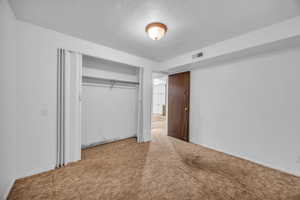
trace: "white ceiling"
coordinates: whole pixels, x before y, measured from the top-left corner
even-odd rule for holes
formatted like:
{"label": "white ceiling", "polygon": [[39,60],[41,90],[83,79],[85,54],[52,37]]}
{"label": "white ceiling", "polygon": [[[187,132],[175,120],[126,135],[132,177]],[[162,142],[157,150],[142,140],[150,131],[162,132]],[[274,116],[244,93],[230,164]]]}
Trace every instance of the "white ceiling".
{"label": "white ceiling", "polygon": [[[22,20],[90,41],[158,61],[162,61],[186,52],[204,47],[244,33],[300,15],[300,0],[11,0],[11,4],[18,19]],[[169,29],[167,36],[158,41],[154,41],[146,36],[144,29],[149,22],[157,21],[165,23]]]}

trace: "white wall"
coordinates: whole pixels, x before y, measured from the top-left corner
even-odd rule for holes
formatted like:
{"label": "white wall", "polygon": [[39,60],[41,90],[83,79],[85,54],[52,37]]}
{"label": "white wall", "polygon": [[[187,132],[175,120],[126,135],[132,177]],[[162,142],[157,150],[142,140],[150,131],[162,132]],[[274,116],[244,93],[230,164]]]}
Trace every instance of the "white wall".
{"label": "white wall", "polygon": [[260,163],[264,165],[298,175],[300,175],[300,150],[299,146],[300,136],[300,95],[299,91],[300,81],[299,75],[300,73],[300,45],[296,47],[282,48],[284,49],[249,56],[197,69],[191,72],[191,102],[190,125],[190,138],[191,142],[199,144]]}
{"label": "white wall", "polygon": [[83,86],[82,91],[82,144],[87,145],[102,142],[127,138],[132,137],[137,135],[137,88],[120,88],[116,87],[111,89],[110,87],[101,87]]}
{"label": "white wall", "polygon": [[[114,88],[110,88],[110,84],[97,84],[97,86],[82,86],[82,145],[85,146],[98,143],[121,139],[132,137],[137,135],[137,106],[138,90],[136,85],[122,86],[116,84]],[[103,60],[85,56],[83,56],[83,75],[88,76],[129,81],[138,81],[138,68],[117,63],[109,62]]]}
{"label": "white wall", "polygon": [[[119,51],[66,35],[23,22],[19,21],[17,23],[17,111],[18,115],[17,120],[18,126],[17,128],[18,132],[17,143],[18,149],[17,176],[22,177],[34,174],[51,169],[55,166],[56,136],[56,48],[63,48],[88,55],[116,61],[130,65],[145,67],[146,71],[147,81],[151,78],[152,66],[154,63],[146,59],[135,56]],[[151,95],[151,85],[145,83],[144,97]],[[151,116],[151,99],[146,106],[147,111],[147,115]],[[148,120],[149,125],[145,126],[149,131],[146,132],[150,135],[150,120]]]}
{"label": "white wall", "polygon": [[[172,72],[181,71],[188,65],[195,62],[202,63],[209,62],[220,57],[228,57],[238,53],[242,51],[259,48],[259,47],[276,43],[286,40],[295,38],[300,36],[300,16],[299,16],[256,30],[250,32],[230,39],[228,39],[206,47],[186,53],[160,63],[159,69]],[[191,56],[200,52],[203,52],[203,56],[198,58],[193,59]]]}
{"label": "white wall", "polygon": [[12,185],[15,178],[15,168],[16,162],[15,158],[16,154],[16,145],[15,141],[16,133],[16,86],[16,40],[15,35],[16,27],[15,17],[7,1],[8,0],[0,0],[0,90],[1,94],[0,103],[0,160],[0,199],[5,199],[6,195],[8,194],[9,190]]}

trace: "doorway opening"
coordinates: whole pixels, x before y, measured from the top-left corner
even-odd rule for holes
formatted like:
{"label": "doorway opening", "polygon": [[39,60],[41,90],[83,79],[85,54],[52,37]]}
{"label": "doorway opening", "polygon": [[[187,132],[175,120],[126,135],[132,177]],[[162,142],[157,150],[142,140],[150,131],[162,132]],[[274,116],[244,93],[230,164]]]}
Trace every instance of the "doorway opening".
{"label": "doorway opening", "polygon": [[158,73],[153,73],[152,80],[153,87],[152,104],[152,115],[151,134],[152,136],[157,135],[167,135],[167,88],[168,76],[164,74]]}

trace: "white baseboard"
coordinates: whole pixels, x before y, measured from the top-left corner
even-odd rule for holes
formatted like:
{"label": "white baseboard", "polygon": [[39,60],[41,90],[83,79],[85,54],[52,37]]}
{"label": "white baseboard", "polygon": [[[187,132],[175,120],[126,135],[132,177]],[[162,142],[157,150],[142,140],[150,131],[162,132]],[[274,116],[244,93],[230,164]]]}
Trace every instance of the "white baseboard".
{"label": "white baseboard", "polygon": [[239,155],[229,152],[220,149],[214,148],[216,147],[211,147],[207,145],[201,144],[199,144],[191,142],[191,143],[202,146],[206,148],[214,150],[219,152],[224,153],[228,155],[242,159],[262,166],[268,168],[272,169],[288,174],[295,176],[296,176],[300,177],[300,171],[298,172],[293,171],[280,168],[279,168],[272,166],[269,164],[259,161],[257,161],[247,157]]}
{"label": "white baseboard", "polygon": [[25,172],[17,174],[16,180],[19,179],[28,177],[38,174],[42,173],[55,169],[55,163],[51,164],[48,165],[48,166],[41,168],[35,168]]}
{"label": "white baseboard", "polygon": [[81,145],[81,149],[85,149],[97,146],[103,144],[105,144],[118,141],[130,138],[135,138],[137,137],[135,133],[134,135],[127,137],[129,136],[123,137],[119,137],[110,139],[97,142],[95,142],[88,144],[83,144]]}
{"label": "white baseboard", "polygon": [[7,187],[5,192],[1,198],[1,200],[6,200],[15,182],[15,180],[13,179],[10,184],[9,187]]}

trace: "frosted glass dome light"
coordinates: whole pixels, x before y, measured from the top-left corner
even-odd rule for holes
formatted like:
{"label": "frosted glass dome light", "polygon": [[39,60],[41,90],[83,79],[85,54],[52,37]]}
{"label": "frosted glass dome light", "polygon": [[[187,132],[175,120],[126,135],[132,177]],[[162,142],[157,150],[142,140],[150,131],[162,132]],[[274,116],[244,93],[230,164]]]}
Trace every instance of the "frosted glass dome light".
{"label": "frosted glass dome light", "polygon": [[159,40],[166,34],[167,30],[167,26],[164,24],[157,22],[153,22],[155,23],[151,23],[147,25],[145,29],[150,38],[154,40]]}

